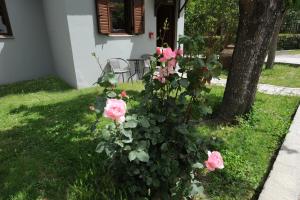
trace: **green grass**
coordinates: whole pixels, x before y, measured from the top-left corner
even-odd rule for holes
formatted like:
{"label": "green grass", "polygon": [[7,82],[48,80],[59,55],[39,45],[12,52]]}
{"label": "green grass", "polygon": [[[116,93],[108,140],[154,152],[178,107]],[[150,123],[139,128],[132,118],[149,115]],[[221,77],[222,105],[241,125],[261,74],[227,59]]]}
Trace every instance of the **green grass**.
{"label": "green grass", "polygon": [[[212,150],[220,150],[224,157],[225,163],[225,169],[216,173],[209,174],[205,186],[210,198],[214,200],[251,199],[255,192],[261,185],[264,177],[270,165],[271,158],[279,147],[289,128],[292,115],[299,104],[300,97],[296,98],[279,96],[272,96],[258,93],[257,98],[252,113],[245,119],[240,119],[240,124],[235,126],[203,126],[199,128],[200,135],[208,137],[215,142],[209,149]],[[213,105],[218,106],[220,98],[223,93],[223,88],[214,88],[212,96],[216,96]]]}
{"label": "green grass", "polygon": [[300,66],[296,67],[296,66],[289,65],[285,65],[281,64],[281,65],[278,64],[274,66],[274,69],[268,70],[267,69],[263,70],[262,75],[259,82],[264,83],[276,85],[290,87],[300,87]]}
{"label": "green grass", "polygon": [[[278,86],[293,87],[299,87],[300,89],[300,66],[296,66],[284,64],[276,64],[273,69],[263,69],[260,79],[259,83],[269,84]],[[220,77],[226,79],[227,77],[227,71],[222,71],[222,73]]]}
{"label": "green grass", "polygon": [[[120,192],[111,184],[109,176],[105,174],[106,169],[102,167],[103,158],[94,152],[97,142],[93,134],[89,132],[89,127],[94,120],[94,116],[87,107],[94,102],[95,96],[102,91],[98,88],[94,88],[79,90],[75,90],[55,78],[49,78],[40,80],[20,83],[7,86],[0,86],[0,200],[30,200],[35,199],[46,200],[104,199],[120,200]],[[249,199],[259,185],[267,170],[271,157],[278,147],[282,139],[287,132],[291,118],[300,98],[271,96],[259,94],[252,113],[247,120],[243,120],[239,126],[199,126],[199,135],[210,138],[214,141],[213,145],[207,148],[212,150],[217,149],[223,153],[225,161],[225,169],[208,175],[205,179],[206,191],[209,197],[213,199]],[[210,97],[211,104],[216,107],[221,100],[223,88],[214,88]],[[129,95],[134,95],[144,87],[140,84],[124,84],[119,87],[128,90]],[[106,194],[111,197],[105,198]]]}
{"label": "green grass", "polygon": [[296,50],[294,50],[288,51],[288,54],[294,55],[298,55],[299,54],[300,56],[300,49]]}

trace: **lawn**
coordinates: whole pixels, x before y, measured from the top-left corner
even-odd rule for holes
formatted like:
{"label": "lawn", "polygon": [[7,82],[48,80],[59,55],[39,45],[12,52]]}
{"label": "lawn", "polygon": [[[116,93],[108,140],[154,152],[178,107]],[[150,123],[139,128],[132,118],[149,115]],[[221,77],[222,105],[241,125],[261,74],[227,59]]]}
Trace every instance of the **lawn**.
{"label": "lawn", "polygon": [[264,83],[276,85],[290,87],[300,87],[300,66],[286,65],[282,64],[278,64],[273,67],[275,68],[270,70],[264,69],[261,77],[259,82]]}
{"label": "lawn", "polygon": [[[300,87],[300,66],[296,66],[284,64],[276,64],[273,69],[263,69],[262,74],[260,78],[260,83],[269,84],[280,86],[291,87]],[[223,70],[221,77],[222,78],[227,78],[227,72]]]}
{"label": "lawn", "polygon": [[[20,83],[1,87],[0,88],[0,200],[8,199],[15,200],[27,200],[36,199],[45,200],[110,199],[117,200],[122,199],[121,194],[111,183],[102,166],[103,158],[94,152],[97,143],[96,136],[88,130],[95,117],[88,108],[94,101],[95,95],[101,93],[101,89],[97,88],[75,90],[55,78],[50,78]],[[207,195],[212,199],[250,199],[262,182],[274,153],[278,148],[288,129],[293,114],[299,102],[299,98],[293,97],[283,97],[258,94],[256,102],[252,113],[237,126],[217,126],[199,125],[199,137],[208,138],[214,141],[208,149],[219,149],[224,156],[225,162],[225,169],[204,177]],[[215,87],[209,97],[212,107],[217,107],[221,100],[223,89]],[[119,87],[128,90],[129,95],[134,95],[143,88],[142,84],[124,84]]]}
{"label": "lawn", "polygon": [[296,55],[300,54],[300,49],[296,49],[298,50],[292,50],[288,51],[288,54],[295,55]]}

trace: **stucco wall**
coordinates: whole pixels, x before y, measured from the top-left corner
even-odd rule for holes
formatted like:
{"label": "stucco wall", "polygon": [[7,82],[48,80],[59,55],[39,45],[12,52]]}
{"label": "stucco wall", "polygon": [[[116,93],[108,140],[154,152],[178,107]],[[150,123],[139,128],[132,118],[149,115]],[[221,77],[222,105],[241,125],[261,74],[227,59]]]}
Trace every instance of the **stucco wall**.
{"label": "stucco wall", "polygon": [[[68,25],[67,18],[66,4],[65,0],[43,0],[44,9],[46,18],[47,28],[49,35],[51,49],[53,57],[53,61],[57,75],[59,76],[69,84],[76,88],[77,86],[77,81],[74,66],[73,54],[71,46],[69,27]],[[84,38],[79,39],[83,40]]]}
{"label": "stucco wall", "polygon": [[[185,13],[184,9],[183,9],[180,14],[178,19],[177,26],[177,38],[180,39],[178,38],[182,35],[184,35],[184,13]],[[179,7],[182,7],[184,5],[185,1],[181,1],[181,6]],[[178,10],[177,13],[179,13]]]}
{"label": "stucco wall", "polygon": [[91,55],[92,52],[96,52],[100,59],[102,66],[105,67],[108,59],[113,57],[130,58],[139,58],[142,54],[152,53],[155,51],[156,39],[148,39],[148,32],[156,32],[156,19],[154,15],[154,5],[153,0],[145,0],[145,34],[136,36],[110,36],[100,35],[97,30],[96,12],[94,0],[66,0],[66,8],[72,49],[78,85],[79,88],[84,87],[90,87],[98,78],[101,72],[95,60]]}
{"label": "stucco wall", "polygon": [[41,0],[28,0],[24,1],[16,0],[6,0],[6,3],[11,24],[13,33],[13,38],[0,39],[0,84],[12,83],[13,82],[31,79],[47,75],[55,73],[52,68],[52,58],[49,46],[42,4]]}

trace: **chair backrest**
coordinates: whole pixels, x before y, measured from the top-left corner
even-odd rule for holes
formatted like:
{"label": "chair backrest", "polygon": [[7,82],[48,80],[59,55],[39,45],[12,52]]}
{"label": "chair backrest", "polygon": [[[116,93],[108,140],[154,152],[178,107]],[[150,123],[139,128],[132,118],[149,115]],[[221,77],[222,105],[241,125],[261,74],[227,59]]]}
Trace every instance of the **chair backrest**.
{"label": "chair backrest", "polygon": [[112,59],[108,59],[108,62],[111,67],[112,71],[117,72],[123,71],[125,70],[129,70],[129,65],[127,61],[121,58],[110,58]]}

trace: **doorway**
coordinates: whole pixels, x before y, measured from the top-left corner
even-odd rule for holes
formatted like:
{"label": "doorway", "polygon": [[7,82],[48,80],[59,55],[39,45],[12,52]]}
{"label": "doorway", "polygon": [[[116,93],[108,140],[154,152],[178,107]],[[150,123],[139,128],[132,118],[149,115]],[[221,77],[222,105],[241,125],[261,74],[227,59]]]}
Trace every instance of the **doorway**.
{"label": "doorway", "polygon": [[[176,41],[176,26],[175,22],[176,22],[175,16],[175,12],[176,8],[174,3],[170,4],[164,4],[160,5],[157,9],[157,16],[156,14],[157,20],[157,37],[158,35],[157,46],[159,47],[166,46],[163,44],[166,44],[173,49],[174,49]],[[168,30],[166,31],[163,30],[166,20],[168,21]]]}

